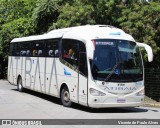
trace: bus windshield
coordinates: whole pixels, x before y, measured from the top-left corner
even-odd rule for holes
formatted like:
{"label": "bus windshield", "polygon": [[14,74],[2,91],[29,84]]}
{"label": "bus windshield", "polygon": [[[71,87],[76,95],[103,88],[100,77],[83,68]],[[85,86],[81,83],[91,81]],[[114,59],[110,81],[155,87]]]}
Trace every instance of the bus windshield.
{"label": "bus windshield", "polygon": [[90,60],[91,68],[92,75],[95,80],[105,81],[110,82],[134,82],[143,80],[143,73],[142,62],[140,52],[138,47],[137,47],[135,42],[123,40],[107,39],[95,39],[97,40],[93,40],[95,47],[94,55],[92,60]]}

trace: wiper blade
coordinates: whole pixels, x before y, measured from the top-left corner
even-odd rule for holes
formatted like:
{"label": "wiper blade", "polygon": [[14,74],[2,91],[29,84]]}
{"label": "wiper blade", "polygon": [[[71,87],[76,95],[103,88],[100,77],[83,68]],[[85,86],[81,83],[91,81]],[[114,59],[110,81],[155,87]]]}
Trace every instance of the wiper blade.
{"label": "wiper blade", "polygon": [[108,81],[109,79],[112,75],[119,64],[118,62],[117,64],[115,64],[111,71],[111,73],[109,73],[107,77],[106,76],[106,80],[105,78],[104,81]]}

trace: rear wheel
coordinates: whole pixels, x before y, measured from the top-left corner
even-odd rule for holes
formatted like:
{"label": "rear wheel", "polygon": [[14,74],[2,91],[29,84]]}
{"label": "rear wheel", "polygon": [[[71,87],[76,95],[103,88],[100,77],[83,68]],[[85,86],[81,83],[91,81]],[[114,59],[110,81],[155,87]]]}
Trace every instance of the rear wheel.
{"label": "rear wheel", "polygon": [[20,77],[18,77],[17,86],[17,90],[21,92],[24,90],[24,89],[22,85],[22,78]]}
{"label": "rear wheel", "polygon": [[63,106],[68,107],[69,107],[73,104],[72,103],[70,100],[70,95],[69,91],[67,87],[63,87],[61,93],[61,101],[63,105]]}

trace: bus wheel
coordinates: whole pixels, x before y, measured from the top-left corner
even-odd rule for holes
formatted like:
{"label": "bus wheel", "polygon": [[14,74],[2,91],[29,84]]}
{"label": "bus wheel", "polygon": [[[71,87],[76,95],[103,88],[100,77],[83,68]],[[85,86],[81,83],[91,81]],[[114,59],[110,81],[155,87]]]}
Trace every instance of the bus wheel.
{"label": "bus wheel", "polygon": [[63,106],[68,107],[69,107],[73,104],[72,103],[70,100],[70,96],[69,91],[67,87],[63,87],[61,93],[61,98],[60,96],[61,100],[61,101],[63,105]]}
{"label": "bus wheel", "polygon": [[22,81],[21,77],[18,77],[17,88],[18,91],[22,92],[24,89],[22,85]]}

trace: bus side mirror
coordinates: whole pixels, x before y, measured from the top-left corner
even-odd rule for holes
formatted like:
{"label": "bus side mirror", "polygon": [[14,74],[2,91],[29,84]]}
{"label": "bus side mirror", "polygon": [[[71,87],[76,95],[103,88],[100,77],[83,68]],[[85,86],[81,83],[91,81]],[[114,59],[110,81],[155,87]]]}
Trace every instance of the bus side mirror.
{"label": "bus side mirror", "polygon": [[154,61],[153,60],[153,53],[152,49],[149,45],[142,43],[136,42],[139,47],[141,47],[145,48],[145,49],[147,53],[149,63],[150,62]]}

